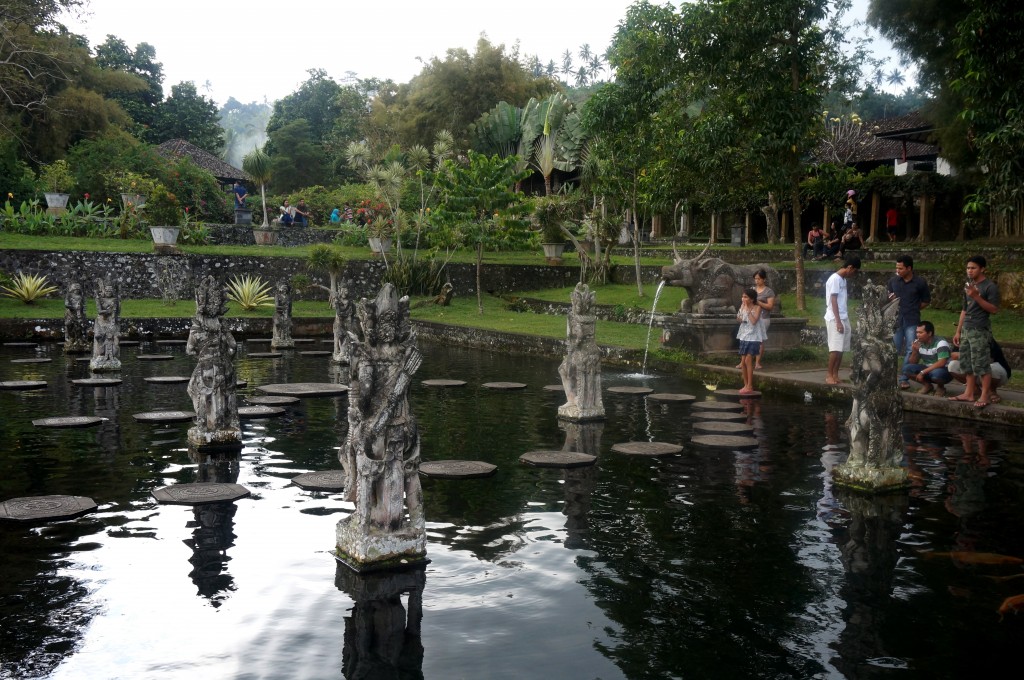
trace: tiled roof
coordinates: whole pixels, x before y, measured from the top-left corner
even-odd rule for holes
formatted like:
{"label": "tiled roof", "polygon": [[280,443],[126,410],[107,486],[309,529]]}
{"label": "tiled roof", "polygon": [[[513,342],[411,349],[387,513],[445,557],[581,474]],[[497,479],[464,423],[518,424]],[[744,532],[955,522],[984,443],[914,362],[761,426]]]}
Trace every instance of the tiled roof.
{"label": "tiled roof", "polygon": [[199,167],[209,172],[218,179],[223,181],[248,180],[248,176],[243,170],[236,168],[210,153],[183,139],[172,139],[161,144],[156,148],[160,154],[167,158],[176,158],[187,157]]}

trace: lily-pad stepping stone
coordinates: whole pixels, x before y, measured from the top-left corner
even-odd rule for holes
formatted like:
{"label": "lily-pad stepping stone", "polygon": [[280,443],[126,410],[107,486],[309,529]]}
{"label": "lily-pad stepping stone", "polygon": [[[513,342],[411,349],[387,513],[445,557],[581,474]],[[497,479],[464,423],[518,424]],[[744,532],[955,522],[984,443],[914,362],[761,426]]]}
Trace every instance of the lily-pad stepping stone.
{"label": "lily-pad stepping stone", "polygon": [[173,355],[158,354],[139,354],[136,358],[142,361],[158,361],[171,360],[174,358]]}
{"label": "lily-pad stepping stone", "polygon": [[333,355],[333,352],[329,350],[305,350],[298,353],[301,356],[329,356]]}
{"label": "lily-pad stepping stone", "polygon": [[288,396],[277,396],[267,395],[265,396],[259,396],[247,397],[247,402],[254,405],[276,406],[294,404],[300,401],[298,397]]}
{"label": "lily-pad stepping stone", "polygon": [[245,406],[237,408],[239,418],[244,419],[251,419],[277,417],[284,414],[286,410],[280,407],[263,405],[256,405],[254,406]]}
{"label": "lily-pad stepping stone", "polygon": [[37,358],[30,358],[14,359],[10,360],[11,363],[20,364],[33,364],[48,363],[52,362],[52,358],[35,357]]}
{"label": "lily-pad stepping stone", "polygon": [[91,498],[77,496],[55,495],[14,498],[0,504],[0,519],[23,521],[58,520],[74,518],[95,510],[98,506]]}
{"label": "lily-pad stepping stone", "polygon": [[107,420],[107,418],[95,416],[68,416],[66,417],[51,417],[33,420],[32,424],[37,427],[58,428],[83,428],[97,425]]}
{"label": "lily-pad stepping stone", "polygon": [[733,402],[709,401],[700,401],[693,404],[694,409],[698,409],[724,411],[731,411],[742,410],[743,406],[741,404]]}
{"label": "lily-pad stepping stone", "polygon": [[524,389],[527,385],[524,383],[500,381],[484,383],[483,387],[488,389],[503,390],[515,390]]}
{"label": "lily-pad stepping stone", "polygon": [[250,352],[245,355],[249,358],[267,358],[274,359],[283,357],[283,354],[279,352]]}
{"label": "lily-pad stepping stone", "polygon": [[647,396],[648,400],[667,402],[684,402],[693,401],[697,398],[693,395],[681,393],[652,393]]}
{"label": "lily-pad stepping stone", "polygon": [[693,430],[701,432],[712,432],[725,434],[740,433],[753,433],[753,427],[745,423],[716,421],[710,422],[697,422],[693,424]]}
{"label": "lily-pad stepping stone", "polygon": [[733,411],[722,411],[698,410],[693,412],[693,417],[708,420],[723,421],[744,420],[748,417],[745,413]]}
{"label": "lily-pad stepping stone", "polygon": [[497,471],[497,466],[481,461],[455,460],[444,460],[420,463],[419,472],[426,477],[445,479],[461,479],[482,478],[491,476]]}
{"label": "lily-pad stepping stone", "polygon": [[329,470],[325,471],[318,471],[301,474],[291,479],[291,482],[304,489],[322,491],[342,491],[344,488],[344,481],[345,475],[343,470]]}
{"label": "lily-pad stepping stone", "polygon": [[728,448],[732,449],[741,448],[752,448],[758,446],[758,440],[752,437],[737,435],[699,435],[692,438],[691,442],[696,445],[700,446],[716,448]]}
{"label": "lily-pad stepping stone", "polygon": [[146,412],[133,414],[133,418],[139,422],[169,423],[190,421],[194,419],[196,414],[191,411],[172,411],[162,411]]}
{"label": "lily-pad stepping stone", "polygon": [[38,381],[25,380],[21,381],[0,381],[0,390],[32,390],[45,388],[48,384],[44,381]]}
{"label": "lily-pad stepping stone", "polygon": [[4,342],[2,346],[9,347],[36,347],[38,343],[30,342]]}
{"label": "lily-pad stepping stone", "polygon": [[153,376],[144,378],[144,382],[159,384],[175,384],[186,383],[191,379],[185,376]]}
{"label": "lily-pad stepping stone", "polygon": [[160,346],[178,346],[187,344],[187,340],[177,339],[167,339],[163,340],[157,340],[156,344]]}
{"label": "lily-pad stepping stone", "polygon": [[466,381],[453,379],[428,379],[422,381],[422,385],[429,387],[441,387],[445,388],[466,386]]}
{"label": "lily-pad stepping stone", "polygon": [[120,385],[123,381],[121,379],[111,378],[86,378],[70,380],[72,384],[80,386],[105,387]]}
{"label": "lily-pad stepping stone", "polygon": [[157,489],[152,492],[152,496],[160,503],[186,505],[196,505],[220,502],[231,502],[250,495],[250,491],[245,487],[238,484],[228,483],[209,483],[200,483],[177,484]]}
{"label": "lily-pad stepping stone", "polygon": [[332,383],[283,383],[258,386],[257,389],[267,394],[284,396],[307,397],[318,397],[339,396],[345,394],[349,389],[347,385]]}
{"label": "lily-pad stepping stone", "polygon": [[545,385],[542,389],[546,391],[557,392],[564,392],[565,390],[564,385],[558,384],[552,384],[550,385]]}
{"label": "lily-pad stepping stone", "polygon": [[530,451],[519,457],[520,462],[537,467],[570,468],[580,467],[595,464],[596,456],[591,455],[580,452],[562,451]]}
{"label": "lily-pad stepping stone", "polygon": [[630,455],[651,456],[659,456],[670,455],[682,452],[683,448],[682,446],[665,442],[626,442],[615,444],[611,447],[613,451]]}
{"label": "lily-pad stepping stone", "polygon": [[653,388],[637,386],[614,386],[607,388],[607,391],[612,393],[634,395],[646,395],[654,392]]}
{"label": "lily-pad stepping stone", "polygon": [[748,393],[742,393],[738,390],[734,389],[722,389],[724,390],[719,390],[715,393],[719,396],[730,398],[761,398],[761,392],[755,390],[755,391]]}

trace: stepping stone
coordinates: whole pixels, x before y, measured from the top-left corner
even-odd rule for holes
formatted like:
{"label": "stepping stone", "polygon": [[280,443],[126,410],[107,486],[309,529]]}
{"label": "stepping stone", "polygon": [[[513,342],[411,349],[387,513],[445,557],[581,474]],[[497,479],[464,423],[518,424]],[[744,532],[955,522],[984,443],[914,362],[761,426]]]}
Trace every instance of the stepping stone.
{"label": "stepping stone", "polygon": [[249,338],[245,340],[248,343],[262,344],[263,343],[271,343],[273,338]]}
{"label": "stepping stone", "polygon": [[421,384],[427,387],[440,387],[444,388],[465,386],[467,381],[451,379],[426,379],[428,380],[423,380]]}
{"label": "stepping stone", "polygon": [[196,414],[190,411],[155,411],[151,412],[135,413],[132,417],[139,422],[172,423],[190,421],[194,419]]}
{"label": "stepping stone", "polygon": [[648,395],[647,398],[649,400],[667,402],[686,402],[696,400],[696,396],[682,393],[654,393]]}
{"label": "stepping stone", "polygon": [[693,430],[701,432],[713,432],[725,434],[740,433],[748,434],[753,432],[753,427],[745,423],[714,421],[710,422],[697,422],[693,424]]}
{"label": "stepping stone", "polygon": [[9,347],[36,347],[38,343],[30,342],[4,342],[2,346]]}
{"label": "stepping stone", "polygon": [[47,383],[44,381],[39,381],[23,380],[21,381],[0,381],[0,390],[25,390],[42,389],[46,387]]}
{"label": "stepping stone", "polygon": [[743,408],[742,404],[731,402],[707,401],[694,402],[693,407],[697,409],[728,411],[742,410]]}
{"label": "stepping stone", "polygon": [[758,446],[758,442],[757,438],[738,435],[700,435],[692,438],[691,442],[696,445],[705,447],[734,449],[739,448],[752,448]]}
{"label": "stepping stone", "polygon": [[139,360],[144,361],[157,361],[172,360],[174,355],[157,354],[140,354],[135,357]]}
{"label": "stepping stone", "polygon": [[744,420],[748,417],[745,413],[732,411],[721,411],[697,410],[692,413],[692,417],[706,420],[723,421]]}
{"label": "stepping stone", "polygon": [[419,467],[419,473],[427,477],[445,479],[462,479],[483,478],[492,476],[497,470],[497,466],[481,461],[453,460],[444,460],[421,463]]}
{"label": "stepping stone", "polygon": [[185,376],[154,376],[144,378],[144,382],[159,384],[177,384],[189,382],[190,378]]}
{"label": "stepping stone", "polygon": [[320,343],[325,344],[332,344],[332,346],[334,342],[333,338],[329,338],[331,339],[321,339]]}
{"label": "stepping stone", "polygon": [[83,379],[77,379],[71,380],[72,384],[81,386],[104,387],[119,385],[122,383],[122,379],[108,378],[87,378]]}
{"label": "stepping stone", "polygon": [[16,498],[0,503],[0,519],[23,521],[58,520],[74,518],[95,510],[98,506],[91,498],[78,496],[56,495],[41,496]]}
{"label": "stepping stone", "polygon": [[328,470],[305,473],[292,478],[291,482],[306,490],[327,491],[342,491],[344,488],[345,475],[343,470]]}
{"label": "stepping stone", "polygon": [[756,391],[749,393],[740,393],[739,390],[733,389],[722,389],[715,392],[719,396],[731,398],[738,398],[742,399],[749,398],[761,398],[761,392],[754,390]]}
{"label": "stepping stone", "polygon": [[680,445],[663,442],[626,442],[616,444],[611,447],[612,451],[631,455],[650,456],[659,456],[670,455],[682,452],[684,448]]}
{"label": "stepping stone", "polygon": [[251,404],[256,405],[274,406],[295,404],[300,401],[298,397],[288,396],[259,396],[247,397],[246,401]]}
{"label": "stepping stone", "polygon": [[591,455],[580,452],[562,451],[530,451],[519,457],[520,462],[531,466],[557,468],[572,468],[593,465],[596,461],[596,456]]}
{"label": "stepping stone", "polygon": [[152,492],[152,496],[160,503],[186,505],[196,505],[220,502],[231,502],[249,496],[250,492],[247,488],[238,484],[228,483],[190,483],[188,484],[177,484],[157,489]]}
{"label": "stepping stone", "polygon": [[245,355],[249,358],[269,358],[274,359],[283,357],[283,354],[279,352],[250,352]]}
{"label": "stepping stone", "polygon": [[177,339],[168,339],[164,340],[157,340],[156,344],[160,346],[178,346],[187,344],[187,340]]}
{"label": "stepping stone", "polygon": [[256,405],[254,406],[245,406],[237,408],[239,418],[244,419],[252,419],[276,417],[282,415],[287,412],[284,408],[264,405]]}
{"label": "stepping stone", "polygon": [[69,416],[65,417],[50,417],[41,419],[33,420],[32,424],[37,427],[56,428],[83,428],[97,425],[109,419],[95,416]]}
{"label": "stepping stone", "polygon": [[257,389],[266,394],[284,396],[307,397],[323,397],[344,395],[349,389],[347,385],[332,383],[285,383],[258,386]]}
{"label": "stepping stone", "polygon": [[48,363],[52,362],[52,358],[46,358],[38,357],[36,358],[30,358],[14,359],[10,360],[11,363],[20,364],[35,364]]}
{"label": "stepping stone", "polygon": [[123,347],[128,346],[136,346],[140,345],[140,341],[136,340],[119,340],[119,346]]}
{"label": "stepping stone", "polygon": [[[293,343],[298,344],[302,344],[313,343],[317,341],[312,338],[293,338]],[[333,338],[332,341],[333,343]]]}
{"label": "stepping stone", "polygon": [[525,383],[496,381],[496,382],[483,383],[483,387],[488,389],[503,390],[516,390],[523,389],[527,386]]}
{"label": "stepping stone", "polygon": [[560,384],[552,384],[550,385],[545,385],[542,389],[546,391],[557,392],[564,392],[565,390],[564,385]]}
{"label": "stepping stone", "polygon": [[329,350],[305,350],[298,353],[301,356],[329,356],[333,355],[333,352]]}
{"label": "stepping stone", "polygon": [[632,395],[646,395],[653,393],[653,389],[648,387],[634,386],[615,386],[607,388],[607,391],[612,393]]}

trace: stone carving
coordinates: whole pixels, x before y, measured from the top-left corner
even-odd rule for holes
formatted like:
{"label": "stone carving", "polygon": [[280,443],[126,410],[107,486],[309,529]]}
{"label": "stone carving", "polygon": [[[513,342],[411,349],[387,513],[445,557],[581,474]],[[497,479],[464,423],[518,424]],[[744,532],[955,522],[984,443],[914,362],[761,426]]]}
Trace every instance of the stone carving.
{"label": "stone carving", "polygon": [[188,436],[189,443],[199,448],[240,448],[242,442],[236,398],[236,374],[234,362],[236,342],[223,320],[227,307],[224,290],[214,277],[209,276],[200,282],[196,290],[196,312],[186,346],[186,353],[197,357],[197,363],[187,389],[193,403],[195,414],[195,426],[189,429]]}
{"label": "stone carving", "polygon": [[350,295],[353,285],[352,280],[344,280],[331,294],[330,303],[335,312],[335,318],[333,328],[334,343],[332,361],[339,364],[346,364],[350,363],[351,349],[349,343],[349,332],[357,332],[356,306]]}
{"label": "stone carving", "polygon": [[868,282],[862,289],[862,305],[852,343],[854,348],[851,375],[855,388],[851,414],[847,422],[850,435],[850,451],[847,461],[833,469],[833,479],[836,484],[861,490],[875,492],[907,486],[907,472],[900,464],[904,454],[902,434],[903,410],[897,383],[898,358],[892,339],[899,301],[889,302],[886,288]]}
{"label": "stone carving", "polygon": [[119,357],[119,321],[120,303],[117,286],[111,279],[99,279],[96,283],[96,294],[97,316],[94,326],[93,353],[90,363],[90,370],[97,372],[121,370],[121,363]]}
{"label": "stone carving", "polygon": [[558,408],[558,418],[574,421],[595,420],[603,419],[605,415],[602,399],[601,380],[600,351],[595,340],[596,318],[594,311],[595,294],[586,284],[578,283],[571,295],[572,306],[567,318],[567,353],[558,369],[568,402]]}
{"label": "stone carving", "polygon": [[685,259],[674,249],[674,264],[662,268],[661,276],[668,285],[684,287],[689,295],[681,304],[681,312],[705,315],[734,315],[740,306],[743,289],[752,286],[754,273],[763,268],[768,275],[768,285],[775,290],[779,290],[780,282],[777,272],[767,264],[733,265],[718,258],[706,257],[707,247],[694,259]]}
{"label": "stone carving", "polygon": [[80,283],[76,282],[70,284],[64,298],[65,310],[64,318],[65,336],[64,351],[69,354],[89,352],[91,346],[88,336],[88,322],[86,314],[86,299]]}
{"label": "stone carving", "polygon": [[364,299],[356,306],[360,337],[350,332],[351,357],[348,420],[348,432],[339,455],[345,474],[345,499],[355,503],[355,511],[337,524],[337,557],[356,571],[405,567],[425,560],[426,538],[419,473],[420,443],[416,420],[409,407],[407,396],[411,380],[422,361],[410,323],[408,297],[399,298],[394,285],[386,284],[372,302]]}
{"label": "stone carving", "polygon": [[273,325],[271,349],[292,348],[296,345],[292,337],[292,308],[291,287],[286,281],[282,281],[277,284],[275,295],[275,309],[273,317]]}

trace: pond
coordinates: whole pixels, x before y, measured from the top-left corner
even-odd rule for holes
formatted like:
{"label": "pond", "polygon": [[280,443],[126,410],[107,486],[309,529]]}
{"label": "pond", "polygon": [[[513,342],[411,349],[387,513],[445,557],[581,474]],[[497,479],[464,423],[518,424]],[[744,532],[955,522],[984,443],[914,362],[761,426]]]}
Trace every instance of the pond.
{"label": "pond", "polygon": [[[0,349],[0,380],[46,379],[45,391],[0,392],[0,499],[45,494],[88,495],[100,505],[96,513],[39,526],[0,521],[0,678],[267,678],[406,677],[444,678],[961,677],[1015,667],[1024,636],[1024,617],[996,613],[1004,598],[1024,592],[1021,566],[958,553],[1024,556],[1024,444],[1019,431],[907,414],[905,433],[913,489],[874,501],[840,493],[830,485],[829,469],[846,458],[845,412],[837,407],[775,397],[743,407],[759,445],[746,451],[704,449],[689,445],[697,419],[691,403],[657,403],[642,397],[605,393],[608,420],[586,434],[599,459],[593,467],[559,470],[523,466],[517,458],[529,450],[562,448],[566,435],[554,417],[563,395],[542,388],[557,381],[557,361],[427,345],[418,378],[461,378],[466,387],[440,390],[414,384],[410,397],[421,428],[423,460],[479,459],[499,466],[491,479],[424,481],[429,563],[419,597],[378,614],[356,605],[352,576],[332,558],[335,523],[352,509],[338,494],[306,491],[289,482],[299,473],[336,468],[345,397],[304,399],[276,419],[243,421],[244,448],[239,463],[217,469],[253,493],[233,503],[191,507],[158,505],[150,492],[168,484],[195,481],[211,472],[189,457],[184,424],[137,424],[131,414],[158,409],[192,409],[184,384],[145,383],[144,377],[190,374],[194,360],[182,348],[147,345],[122,348],[122,385],[108,388],[76,387],[69,380],[88,376],[87,364],[64,358],[59,345]],[[251,396],[262,383],[341,380],[328,358],[300,353],[329,346],[301,345],[278,360],[247,356],[266,347],[242,342],[237,371]],[[715,399],[703,386],[670,376],[637,379],[606,366],[603,385],[639,385]],[[420,635],[370,640],[370,622],[401,615],[408,608],[420,623]],[[659,459],[616,454],[610,446],[629,440],[683,443],[684,452]],[[56,430],[33,427],[31,420],[48,416],[96,414],[110,419],[92,429]],[[483,389],[487,381],[521,381],[527,389],[508,392]],[[169,361],[142,362],[139,353],[172,354]],[[10,363],[29,357],[52,358],[51,363]]]}

